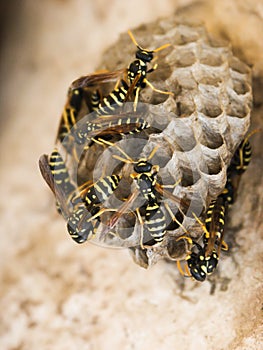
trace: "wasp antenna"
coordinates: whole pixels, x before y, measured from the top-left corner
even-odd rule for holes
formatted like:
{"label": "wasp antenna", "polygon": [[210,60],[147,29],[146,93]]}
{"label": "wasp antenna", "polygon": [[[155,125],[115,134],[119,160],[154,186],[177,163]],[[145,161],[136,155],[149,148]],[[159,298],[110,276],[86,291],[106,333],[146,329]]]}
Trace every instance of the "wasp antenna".
{"label": "wasp antenna", "polygon": [[160,147],[158,144],[157,146],[155,146],[153,150],[151,152],[148,158],[146,159],[148,160],[152,159],[155,154]]}
{"label": "wasp antenna", "polygon": [[113,157],[117,159],[119,159],[125,161],[126,163],[130,162],[128,163],[134,163],[134,162],[130,156],[129,158],[129,155],[120,147],[116,144],[106,140],[99,138],[98,140],[103,143],[107,144],[109,146],[115,147],[125,156],[127,160],[124,159],[120,157],[114,155]]}
{"label": "wasp antenna", "polygon": [[135,162],[123,149],[118,146],[119,145],[114,144],[114,145],[126,158],[126,163],[135,163]]}
{"label": "wasp antenna", "polygon": [[170,46],[172,45],[170,43],[166,43],[168,44],[165,44],[154,50],[153,51],[154,53],[157,52],[161,51]]}
{"label": "wasp antenna", "polygon": [[142,49],[138,44],[135,38],[130,30],[128,30],[128,34],[130,37],[132,41],[135,45],[135,47],[136,45],[138,49]]}
{"label": "wasp antenna", "polygon": [[117,155],[113,155],[113,158],[121,161],[128,164],[133,163],[134,163],[132,160],[128,159],[126,159]]}

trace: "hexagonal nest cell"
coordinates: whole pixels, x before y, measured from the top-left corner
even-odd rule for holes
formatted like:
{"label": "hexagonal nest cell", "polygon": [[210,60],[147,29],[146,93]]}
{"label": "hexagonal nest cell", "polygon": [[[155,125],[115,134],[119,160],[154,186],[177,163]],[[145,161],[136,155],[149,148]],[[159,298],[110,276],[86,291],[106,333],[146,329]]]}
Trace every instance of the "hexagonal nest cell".
{"label": "hexagonal nest cell", "polygon": [[[138,195],[108,233],[103,224],[115,214],[104,212],[95,240],[100,244],[130,248],[135,262],[144,268],[163,258],[175,260],[184,258],[187,248],[187,243],[176,239],[185,232],[180,225],[174,225],[166,209],[168,204],[177,219],[196,241],[202,234],[202,229],[193,218],[192,214],[201,215],[207,207],[211,200],[216,198],[223,190],[226,182],[226,171],[234,152],[249,128],[252,97],[250,68],[233,55],[228,43],[217,41],[210,37],[203,26],[178,23],[175,18],[159,20],[150,24],[141,26],[131,31],[141,47],[153,50],[167,43],[171,45],[155,54],[158,68],[148,74],[147,78],[156,89],[172,92],[174,95],[162,94],[148,86],[140,91],[138,110],[141,104],[147,104],[144,117],[151,127],[139,134],[126,135],[113,140],[114,146],[104,148],[95,144],[86,151],[78,168],[78,185],[88,180],[100,178],[102,175],[121,174],[122,178],[117,192],[112,195],[105,205],[112,208],[120,208],[128,197],[137,190],[131,175],[134,171],[134,164],[119,160],[126,157],[118,147],[134,160],[149,156],[156,146],[156,152],[151,159],[151,163],[159,166],[157,181],[163,185],[178,184],[159,196],[167,225],[166,233],[163,241],[160,245],[152,246],[146,244],[150,238],[144,233],[145,249],[140,246],[142,226],[135,209],[139,207],[140,216],[144,219],[145,205],[142,196]],[[113,71],[127,67],[134,58],[136,48],[127,33],[123,33],[117,42],[104,53],[102,62],[99,68]]]}

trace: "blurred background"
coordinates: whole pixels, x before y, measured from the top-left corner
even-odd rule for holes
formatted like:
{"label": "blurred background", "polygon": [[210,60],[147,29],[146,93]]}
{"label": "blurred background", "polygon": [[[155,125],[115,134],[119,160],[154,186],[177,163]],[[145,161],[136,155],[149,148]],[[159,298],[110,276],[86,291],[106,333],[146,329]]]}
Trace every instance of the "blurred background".
{"label": "blurred background", "polygon": [[[252,138],[254,154],[250,168],[242,179],[238,203],[233,209],[229,231],[236,235],[237,243],[233,255],[224,261],[222,273],[214,283],[199,284],[182,278],[178,273],[175,265],[162,261],[148,271],[135,265],[125,250],[104,249],[91,244],[76,246],[67,235],[64,222],[56,213],[53,199],[38,170],[39,156],[52,150],[59,119],[70,82],[79,76],[96,70],[105,49],[116,41],[120,33],[161,17],[176,15],[187,20],[201,21],[213,36],[229,40],[236,55],[253,68],[254,106],[251,129],[262,127],[263,104],[263,0],[224,0],[220,1],[162,0],[127,1],[115,0],[70,0],[22,1],[15,0],[0,3],[0,23],[1,37],[0,67],[1,77],[0,106],[1,135],[0,140],[1,159],[0,176],[1,190],[0,283],[0,349],[149,349],[262,349],[262,305],[262,175],[262,132]],[[230,279],[227,273],[228,268],[234,272]]]}

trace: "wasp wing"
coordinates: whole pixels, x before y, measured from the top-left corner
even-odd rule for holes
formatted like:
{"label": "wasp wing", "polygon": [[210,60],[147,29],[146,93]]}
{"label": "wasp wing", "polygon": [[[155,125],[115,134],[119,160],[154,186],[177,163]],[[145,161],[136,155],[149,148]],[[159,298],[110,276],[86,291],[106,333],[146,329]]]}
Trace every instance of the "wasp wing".
{"label": "wasp wing", "polygon": [[81,88],[92,88],[100,84],[112,82],[119,78],[125,73],[126,69],[122,69],[114,71],[111,72],[95,73],[84,76],[81,77],[73,81],[70,86],[70,89]]}

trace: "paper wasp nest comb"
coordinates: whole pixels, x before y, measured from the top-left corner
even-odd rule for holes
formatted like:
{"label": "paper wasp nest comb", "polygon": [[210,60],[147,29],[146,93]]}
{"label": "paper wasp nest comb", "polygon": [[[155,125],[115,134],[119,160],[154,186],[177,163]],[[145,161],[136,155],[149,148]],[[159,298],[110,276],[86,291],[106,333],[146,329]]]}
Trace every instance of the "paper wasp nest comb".
{"label": "paper wasp nest comb", "polygon": [[[160,145],[151,162],[160,166],[158,180],[165,185],[181,180],[175,188],[170,190],[176,197],[182,198],[190,207],[182,208],[182,212],[178,212],[176,203],[170,198],[162,198],[163,203],[167,202],[178,219],[189,232],[192,238],[198,239],[203,232],[192,216],[192,212],[201,215],[211,200],[216,198],[223,190],[226,182],[226,171],[234,152],[249,128],[252,97],[250,68],[234,56],[229,45],[210,38],[203,26],[194,26],[179,23],[173,18],[158,21],[135,29],[133,33],[140,46],[149,49],[154,49],[168,43],[172,45],[157,53],[158,68],[146,76],[156,89],[173,92],[173,96],[159,93],[147,87],[140,92],[139,102],[147,104],[148,111],[145,117],[151,128],[144,133],[141,149],[139,134],[134,138],[124,139],[119,143],[128,155],[137,160],[143,155],[147,157],[155,146]],[[153,248],[142,249],[139,244],[140,225],[132,213],[130,219],[135,228],[127,238],[122,232],[130,217],[119,221],[115,228],[116,236],[109,234],[105,241],[111,240],[116,246],[131,247],[135,262],[144,267],[153,264],[160,258],[183,259],[186,249],[184,241],[175,239],[185,233],[179,226],[167,230],[162,244]],[[128,66],[133,59],[136,48],[125,32],[116,44],[108,49],[103,58],[102,68],[112,71]],[[124,156],[116,149],[112,147],[105,151],[105,161],[112,162],[112,153]],[[130,164],[122,164],[121,172],[129,174],[123,177],[127,180],[134,167]],[[126,197],[129,193],[121,193]],[[170,216],[166,213],[167,221]],[[118,191],[122,191],[122,185]]]}

